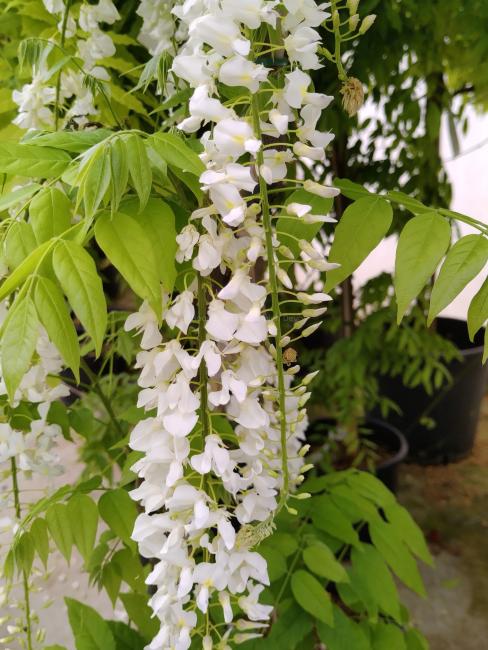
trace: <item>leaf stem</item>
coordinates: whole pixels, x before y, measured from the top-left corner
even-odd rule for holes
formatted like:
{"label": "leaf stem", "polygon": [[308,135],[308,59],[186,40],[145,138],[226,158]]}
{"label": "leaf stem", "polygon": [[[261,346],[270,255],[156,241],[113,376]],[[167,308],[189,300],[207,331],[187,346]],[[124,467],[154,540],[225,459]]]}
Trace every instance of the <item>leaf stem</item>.
{"label": "leaf stem", "polygon": [[[26,621],[25,630],[28,650],[32,650],[32,632],[31,619],[30,598],[29,583],[27,573],[24,566],[22,569],[22,576]],[[17,467],[15,457],[11,457],[11,471],[16,520],[20,523],[22,518],[17,475]]]}

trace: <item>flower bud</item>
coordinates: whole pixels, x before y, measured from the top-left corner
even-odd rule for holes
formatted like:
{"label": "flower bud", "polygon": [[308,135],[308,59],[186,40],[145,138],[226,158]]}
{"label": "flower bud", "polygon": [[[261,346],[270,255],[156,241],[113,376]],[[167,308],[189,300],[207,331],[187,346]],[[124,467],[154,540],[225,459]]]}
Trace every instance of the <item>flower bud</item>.
{"label": "flower bud", "polygon": [[297,374],[300,370],[300,366],[298,364],[287,369],[286,370],[286,374],[289,375],[293,375]]}
{"label": "flower bud", "polygon": [[305,191],[306,191],[319,196],[323,198],[332,198],[340,194],[340,190],[338,188],[322,185],[308,179],[304,183],[303,187]]}
{"label": "flower bud", "polygon": [[368,31],[375,21],[376,19],[376,15],[374,14],[370,14],[364,18],[359,29],[359,34],[362,35]]}
{"label": "flower bud", "polygon": [[213,648],[213,643],[212,638],[208,635],[206,635],[202,640],[202,650],[212,650]]}
{"label": "flower bud", "polygon": [[285,288],[290,289],[290,291],[293,287],[293,285],[290,279],[286,273],[282,268],[277,268],[276,273],[276,274],[278,278]]}
{"label": "flower bud", "polygon": [[299,240],[298,244],[301,251],[302,251],[308,255],[313,259],[319,259],[322,255],[315,249],[311,243],[306,240],[301,239],[303,240]]}
{"label": "flower bud", "polygon": [[355,31],[359,23],[360,18],[359,14],[356,13],[349,18],[349,27],[350,31]]}
{"label": "flower bud", "polygon": [[335,30],[339,29],[340,27],[340,16],[338,11],[336,9],[334,12],[333,10],[332,16],[333,26]]}
{"label": "flower bud", "polygon": [[312,464],[305,464],[300,470],[302,474],[303,474],[313,469],[314,465]]}
{"label": "flower bud", "polygon": [[298,404],[300,408],[304,407],[307,403],[309,400],[311,396],[311,393],[309,392],[300,397]]}
{"label": "flower bud", "polygon": [[322,307],[324,308],[312,309],[306,309],[302,310],[302,312],[303,316],[310,317],[319,317],[326,313],[327,311],[327,307]]}
{"label": "flower bud", "polygon": [[305,500],[311,498],[312,495],[310,493],[305,492],[295,495],[295,498],[298,500]]}
{"label": "flower bud", "polygon": [[278,249],[279,253],[284,257],[291,260],[295,259],[295,255],[293,253],[288,247],[284,245],[280,245]]}
{"label": "flower bud", "polygon": [[310,326],[303,330],[302,335],[303,337],[307,337],[309,336],[319,329],[322,323],[318,322]]}
{"label": "flower bud", "polygon": [[359,4],[359,0],[347,0],[347,4],[346,5],[349,11],[350,15],[353,15],[357,13],[358,6]]}
{"label": "flower bud", "polygon": [[298,455],[300,456],[298,457],[303,457],[307,454],[310,449],[310,445],[309,444],[305,444],[300,450]]}
{"label": "flower bud", "polygon": [[298,514],[298,511],[294,508],[291,507],[286,504],[286,508],[289,514],[294,516]]}
{"label": "flower bud", "polygon": [[315,378],[319,373],[320,371],[318,370],[308,374],[303,378],[302,383],[305,385],[309,385]]}
{"label": "flower bud", "polygon": [[319,304],[333,299],[327,294],[320,292],[311,294],[303,292],[297,292],[296,296],[299,301],[306,305]]}
{"label": "flower bud", "polygon": [[286,335],[282,337],[279,343],[280,345],[280,347],[285,347],[289,344],[291,340],[290,336]]}

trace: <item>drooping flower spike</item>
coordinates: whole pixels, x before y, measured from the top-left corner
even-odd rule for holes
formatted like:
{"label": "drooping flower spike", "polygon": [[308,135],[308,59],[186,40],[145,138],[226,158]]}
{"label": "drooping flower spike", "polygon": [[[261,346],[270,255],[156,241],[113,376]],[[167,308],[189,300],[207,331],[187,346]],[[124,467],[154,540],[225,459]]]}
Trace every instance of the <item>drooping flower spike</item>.
{"label": "drooping flower spike", "polygon": [[[154,567],[146,582],[155,590],[149,604],[161,622],[160,631],[149,646],[150,650],[189,649],[193,636],[201,637],[203,648],[225,648],[261,634],[272,608],[258,603],[260,594],[269,581],[266,563],[255,547],[272,532],[274,518],[302,481],[308,380],[293,384],[298,368],[293,348],[285,348],[293,338],[311,334],[319,324],[309,319],[322,314],[326,294],[294,294],[290,264],[295,262],[322,269],[331,268],[309,242],[299,241],[299,260],[281,243],[275,220],[284,210],[272,203],[270,189],[300,184],[295,175],[299,156],[322,161],[332,134],[317,130],[318,120],[332,98],[314,92],[308,71],[320,67],[317,51],[320,38],[316,29],[327,17],[325,6],[312,0],[284,1],[281,11],[274,0],[184,0],[173,9],[176,30],[187,35],[173,60],[172,73],[193,89],[186,116],[178,128],[191,134],[203,128],[201,157],[207,169],[199,179],[208,204],[195,212],[179,235],[177,260],[191,262],[195,279],[175,298],[163,296],[163,319],[176,335],[162,343],[155,330],[157,320],[147,303],[126,324],[143,332],[143,349],[138,356],[140,393],[139,406],[156,412],[134,428],[129,446],[145,455],[133,466],[141,481],[131,495],[143,506],[133,533],[143,556],[151,560]],[[314,214],[310,204],[290,203],[283,217],[321,224],[330,217]],[[318,307],[302,311],[288,328],[282,315],[290,300]],[[282,43],[257,46],[257,32],[269,27],[282,34]],[[337,190],[307,181],[304,190],[322,197],[332,197]],[[273,54],[282,51],[288,56],[288,66],[273,67]],[[283,250],[287,249],[293,262],[283,265]],[[222,616],[212,616],[214,607],[221,608]],[[265,260],[265,272],[256,264],[259,259]],[[267,49],[272,57],[259,55]]]}

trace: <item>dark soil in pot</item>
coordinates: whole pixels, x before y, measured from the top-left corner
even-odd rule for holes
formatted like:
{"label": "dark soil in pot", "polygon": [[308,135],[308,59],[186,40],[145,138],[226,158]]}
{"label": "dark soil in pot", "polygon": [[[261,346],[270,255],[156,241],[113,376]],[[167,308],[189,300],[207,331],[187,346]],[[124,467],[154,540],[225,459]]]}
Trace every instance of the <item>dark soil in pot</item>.
{"label": "dark soil in pot", "polygon": [[[391,491],[396,492],[398,485],[399,466],[406,459],[408,452],[408,444],[405,437],[397,428],[388,423],[373,417],[367,417],[362,426],[368,433],[368,441],[373,443],[375,455],[377,459],[375,472],[377,476]],[[309,426],[307,432],[307,439],[312,445],[312,451],[315,446],[326,444],[330,433],[337,430],[337,422],[331,418],[322,418],[312,422]],[[342,469],[351,466],[353,459],[341,456],[340,452],[336,452],[333,464],[336,469]],[[365,466],[359,469],[367,469]]]}
{"label": "dark soil in pot", "polygon": [[421,388],[407,389],[398,378],[384,378],[381,382],[384,395],[396,402],[401,410],[401,414],[391,414],[388,418],[388,422],[402,430],[407,438],[410,450],[408,459],[424,464],[442,464],[459,460],[469,455],[473,447],[479,416],[482,398],[485,392],[488,373],[488,366],[482,366],[483,342],[483,332],[479,332],[473,344],[469,340],[466,322],[456,319],[442,318],[437,321],[438,332],[450,340],[460,349],[461,360],[455,360],[447,365],[452,377],[452,382],[447,384],[434,395],[429,395]]}

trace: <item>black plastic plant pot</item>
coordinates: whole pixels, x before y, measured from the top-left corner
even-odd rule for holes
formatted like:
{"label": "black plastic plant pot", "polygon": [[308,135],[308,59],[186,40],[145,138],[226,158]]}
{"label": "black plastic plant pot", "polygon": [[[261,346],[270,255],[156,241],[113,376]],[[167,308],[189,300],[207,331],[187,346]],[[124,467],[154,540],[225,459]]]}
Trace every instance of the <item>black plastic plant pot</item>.
{"label": "black plastic plant pot", "polygon": [[[408,444],[404,435],[394,426],[382,420],[372,417],[367,417],[362,424],[362,428],[368,431],[368,440],[374,442],[381,457],[375,471],[376,475],[392,492],[397,492],[400,464],[404,462],[408,454]],[[323,444],[329,432],[336,429],[337,423],[333,418],[323,418],[310,423],[307,433],[307,437],[319,438]]]}
{"label": "black plastic plant pot", "polygon": [[429,395],[421,388],[410,389],[405,387],[399,379],[393,377],[381,381],[384,394],[395,402],[400,407],[402,415],[393,414],[387,418],[389,422],[404,432],[409,444],[409,460],[423,464],[444,464],[463,459],[471,453],[474,444],[482,400],[485,393],[488,374],[488,366],[482,366],[483,346],[483,333],[479,332],[473,344],[469,340],[466,321],[448,318],[442,318],[437,320],[437,329],[440,334],[453,342],[460,350],[462,360],[455,360],[447,365],[452,377],[452,382],[446,385],[434,395]]}

